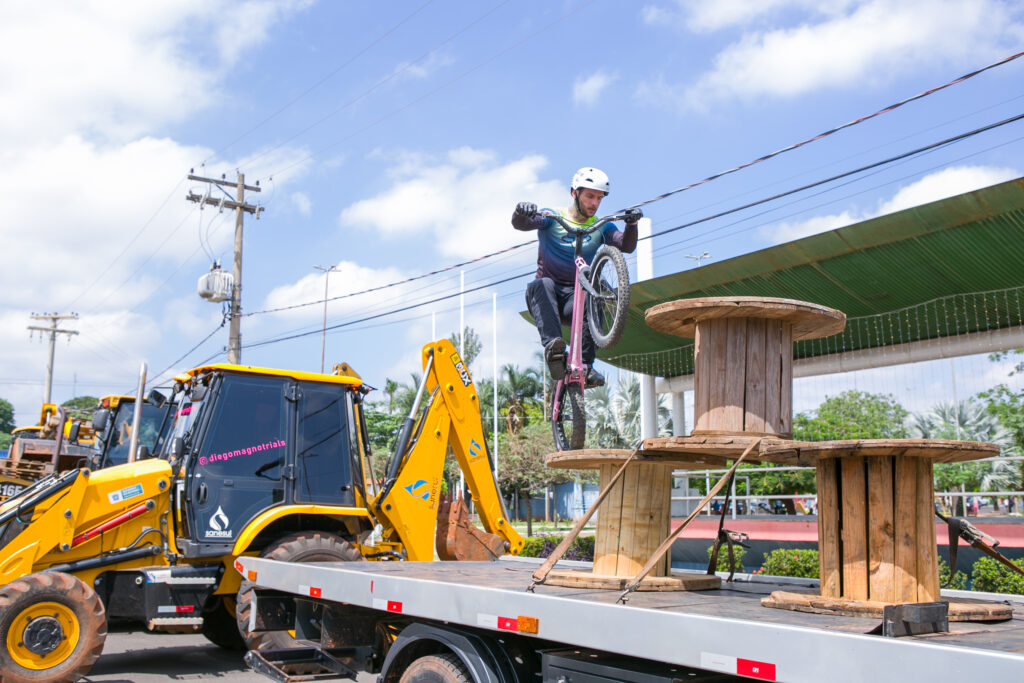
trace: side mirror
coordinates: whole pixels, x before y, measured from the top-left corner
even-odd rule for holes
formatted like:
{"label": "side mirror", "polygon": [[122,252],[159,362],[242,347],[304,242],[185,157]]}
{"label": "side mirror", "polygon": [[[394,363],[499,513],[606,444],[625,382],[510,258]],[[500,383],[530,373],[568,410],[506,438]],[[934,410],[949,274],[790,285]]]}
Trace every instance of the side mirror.
{"label": "side mirror", "polygon": [[148,446],[141,443],[137,448],[136,460],[144,460],[153,457]]}
{"label": "side mirror", "polygon": [[146,397],[146,401],[152,404],[159,408],[163,406],[166,402],[166,397],[161,393],[153,388]]}
{"label": "side mirror", "polygon": [[200,402],[204,398],[207,391],[207,387],[201,385],[193,388],[190,398],[193,403]]}
{"label": "side mirror", "polygon": [[184,444],[184,439],[179,436],[173,438],[170,444],[169,451],[169,457],[172,462],[181,460],[184,454],[185,449]]}
{"label": "side mirror", "polygon": [[95,411],[92,416],[92,427],[95,432],[100,432],[104,430],[109,422],[110,414],[110,409],[100,409]]}
{"label": "side mirror", "polygon": [[80,422],[76,420],[72,424],[69,429],[68,436],[68,440],[71,442],[77,442],[79,437],[81,424]]}

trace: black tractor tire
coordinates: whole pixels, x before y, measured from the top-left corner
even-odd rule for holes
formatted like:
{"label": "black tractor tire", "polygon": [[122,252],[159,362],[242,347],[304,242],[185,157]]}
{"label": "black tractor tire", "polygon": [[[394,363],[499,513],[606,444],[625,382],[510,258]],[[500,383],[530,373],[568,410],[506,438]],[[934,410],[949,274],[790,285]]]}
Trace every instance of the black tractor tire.
{"label": "black tractor tire", "polygon": [[[296,533],[283,537],[270,545],[261,553],[261,557],[286,562],[318,562],[341,561],[346,562],[363,561],[362,556],[355,547],[337,535],[328,532],[313,531]],[[258,632],[248,632],[254,585],[249,581],[243,578],[237,595],[236,608],[236,626],[248,649],[274,650],[291,648],[299,646],[288,631]]]}
{"label": "black tractor tire", "polygon": [[235,599],[230,596],[215,596],[213,606],[203,611],[203,621],[201,632],[207,640],[221,648],[234,651],[246,651],[246,644],[239,631],[236,619],[236,606]]}
{"label": "black tractor tire", "polygon": [[578,384],[565,383],[559,395],[557,391],[552,391],[552,417],[555,413],[554,410],[557,396],[559,420],[551,419],[552,431],[556,450],[561,451],[582,449],[585,443],[586,433],[586,421],[584,397]]}
{"label": "black tractor tire", "polygon": [[0,679],[5,683],[57,683],[77,681],[86,675],[102,651],[107,631],[105,609],[100,599],[91,587],[72,575],[56,572],[42,572],[25,576],[0,588]]}
{"label": "black tractor tire", "polygon": [[468,683],[470,679],[469,675],[462,663],[454,654],[442,653],[420,657],[414,661],[405,669],[398,683]]}
{"label": "black tractor tire", "polygon": [[619,250],[609,245],[602,245],[596,253],[590,268],[592,285],[601,298],[599,299],[588,293],[586,297],[586,306],[588,326],[595,344],[602,349],[609,348],[617,344],[622,335],[628,314],[630,298],[628,268],[624,258]]}

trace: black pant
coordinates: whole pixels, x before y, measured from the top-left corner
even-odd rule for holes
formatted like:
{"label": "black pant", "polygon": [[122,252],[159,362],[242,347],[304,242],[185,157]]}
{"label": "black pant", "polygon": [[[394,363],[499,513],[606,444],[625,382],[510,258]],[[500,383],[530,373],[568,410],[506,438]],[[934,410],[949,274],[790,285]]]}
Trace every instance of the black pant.
{"label": "black pant", "polygon": [[[561,324],[571,325],[574,286],[559,285],[549,278],[537,278],[527,285],[526,296],[527,308],[536,322],[542,344],[546,345],[551,340],[562,336]],[[584,310],[582,349],[582,362],[589,366],[593,365],[596,354],[596,347],[589,330],[586,310]]]}

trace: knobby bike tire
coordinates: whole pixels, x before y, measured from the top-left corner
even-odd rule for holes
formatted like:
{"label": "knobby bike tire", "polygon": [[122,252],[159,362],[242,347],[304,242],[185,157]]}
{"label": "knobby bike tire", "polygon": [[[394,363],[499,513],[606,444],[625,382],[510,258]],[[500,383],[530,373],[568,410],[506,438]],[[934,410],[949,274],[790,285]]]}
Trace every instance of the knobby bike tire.
{"label": "knobby bike tire", "polygon": [[559,420],[552,419],[552,430],[555,444],[557,451],[576,450],[584,448],[586,432],[586,420],[583,394],[579,385],[565,383],[559,392],[557,385],[552,393],[552,417],[557,401],[558,405]]}
{"label": "knobby bike tire", "polygon": [[629,279],[628,268],[624,258],[618,249],[610,245],[602,245],[598,250],[591,264],[591,284],[600,296],[599,300],[589,293],[586,294],[586,306],[589,329],[596,345],[601,348],[613,347],[620,340],[625,324],[629,307]]}

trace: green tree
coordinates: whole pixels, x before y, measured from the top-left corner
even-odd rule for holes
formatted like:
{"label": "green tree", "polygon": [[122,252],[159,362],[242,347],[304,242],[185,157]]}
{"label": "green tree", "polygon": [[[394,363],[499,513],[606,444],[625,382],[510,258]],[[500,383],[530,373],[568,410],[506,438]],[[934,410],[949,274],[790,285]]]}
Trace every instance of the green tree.
{"label": "green tree", "polygon": [[[573,480],[576,473],[570,470],[548,468],[545,463],[546,455],[554,451],[549,423],[535,422],[506,438],[499,465],[499,486],[503,494],[508,495],[515,493],[526,500],[527,510],[534,493],[545,489],[549,485]],[[527,515],[527,536],[532,535],[532,515]]]}
{"label": "green tree", "polygon": [[[988,442],[1001,445],[1001,456],[1012,456],[1018,453],[1013,437],[1001,423],[998,416],[989,411],[985,403],[974,399],[968,399],[954,404],[950,402],[939,402],[927,413],[915,414],[911,421],[910,431],[913,436],[921,438]],[[936,488],[941,491],[961,490],[988,491],[1016,489],[1020,483],[1020,470],[1015,461],[997,459],[988,462],[937,463],[934,469]]]}
{"label": "green tree", "polygon": [[471,367],[473,363],[478,356],[482,348],[482,343],[478,334],[473,328],[466,326],[464,329],[464,346],[460,341],[458,332],[454,332],[450,335],[449,340],[459,352],[467,367]]}
{"label": "green tree", "polygon": [[4,399],[0,399],[0,433],[10,433],[16,426],[14,418],[14,409],[12,404],[8,401]]}
{"label": "green tree", "polygon": [[[608,385],[587,391],[585,396],[587,421],[587,446],[597,448],[632,448],[640,441],[640,388],[638,376],[629,373],[617,383],[613,393]],[[671,434],[672,425],[666,396],[660,395],[657,402],[657,412],[658,434],[664,436]]]}
{"label": "green tree", "polygon": [[514,433],[526,425],[528,421],[528,408],[534,408],[541,409],[542,382],[536,369],[530,368],[523,370],[513,364],[507,364],[502,367],[501,378],[498,387],[500,408],[504,411],[507,432]]}
{"label": "green tree", "polygon": [[69,416],[81,419],[90,419],[93,411],[99,402],[98,398],[89,395],[72,398],[61,404],[61,406],[67,408]]}
{"label": "green tree", "polygon": [[890,395],[873,394],[851,390],[834,397],[828,397],[813,414],[803,413],[797,415],[793,427],[794,438],[798,440],[813,441],[849,439],[905,438],[908,434],[904,423],[909,412]]}

